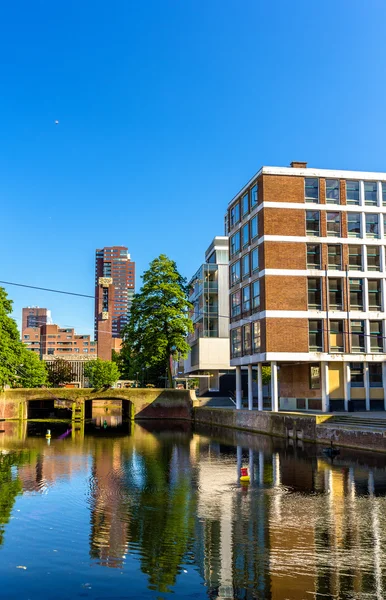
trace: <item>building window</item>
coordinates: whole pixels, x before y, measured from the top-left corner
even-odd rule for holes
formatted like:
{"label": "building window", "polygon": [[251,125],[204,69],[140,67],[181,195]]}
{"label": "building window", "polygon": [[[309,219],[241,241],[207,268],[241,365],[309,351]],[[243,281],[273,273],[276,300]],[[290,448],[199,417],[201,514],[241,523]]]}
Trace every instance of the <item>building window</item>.
{"label": "building window", "polygon": [[260,309],[260,282],[257,280],[252,283],[252,309],[255,311]]}
{"label": "building window", "polygon": [[364,387],[364,367],[363,363],[359,363],[353,362],[354,363],[350,363],[351,385],[351,387],[362,388]]}
{"label": "building window", "polygon": [[242,277],[243,279],[247,277],[249,277],[250,271],[250,262],[249,255],[247,252],[242,258]]}
{"label": "building window", "polygon": [[256,246],[251,252],[251,267],[252,273],[258,272],[259,270],[259,264],[258,249]]}
{"label": "building window", "polygon": [[256,183],[251,189],[251,209],[258,204],[258,184]]}
{"label": "building window", "polygon": [[231,265],[230,268],[230,277],[231,287],[240,281],[240,261],[237,261]]}
{"label": "building window", "polygon": [[350,301],[350,309],[359,310],[363,310],[363,279],[349,279]]}
{"label": "building window", "polygon": [[329,204],[340,204],[340,189],[339,180],[331,179],[326,179],[326,203]]}
{"label": "building window", "polygon": [[383,206],[386,206],[386,183],[384,182],[383,181],[381,185],[382,189],[382,202]]}
{"label": "building window", "polygon": [[308,202],[318,202],[319,200],[319,180],[316,178],[305,178],[305,201]]}
{"label": "building window", "polygon": [[251,239],[252,241],[258,237],[258,217],[256,214],[256,216],[252,218],[250,222],[251,226]]}
{"label": "building window", "polygon": [[86,348],[84,349],[83,350],[84,353],[88,353],[88,349]]}
{"label": "building window", "polygon": [[370,206],[376,206],[377,204],[377,183],[375,182],[364,182],[364,183],[365,205]]}
{"label": "building window", "polygon": [[347,215],[347,220],[348,236],[351,237],[357,237],[357,238],[361,237],[361,220],[360,213],[352,213],[348,212]]}
{"label": "building window", "polygon": [[349,244],[348,246],[349,254],[349,269],[352,270],[357,270],[361,271],[362,269],[362,247]]}
{"label": "building window", "polygon": [[320,244],[307,244],[307,268],[310,269],[320,269],[321,265],[321,257]]}
{"label": "building window", "polygon": [[238,232],[234,234],[231,238],[231,246],[230,250],[231,256],[232,256],[240,251],[240,233],[238,230]]}
{"label": "building window", "polygon": [[376,353],[383,352],[383,330],[381,321],[370,321],[369,326],[370,324],[370,353]]}
{"label": "building window", "polygon": [[236,292],[231,295],[231,316],[234,317],[240,315],[241,311],[241,294],[240,290],[237,290]]}
{"label": "building window", "polygon": [[337,320],[335,321],[330,321],[330,351],[335,352],[344,352],[344,341],[343,324],[344,324],[343,320]]}
{"label": "building window", "polygon": [[329,296],[329,307],[333,310],[343,310],[343,279],[341,278],[328,278]]}
{"label": "building window", "polygon": [[248,246],[249,244],[249,223],[246,223],[242,228],[242,247],[244,248]]}
{"label": "building window", "polygon": [[309,236],[320,236],[320,215],[319,211],[306,211],[306,234]]}
{"label": "building window", "polygon": [[231,228],[240,221],[240,207],[239,203],[237,203],[231,208],[230,213],[230,226]]}
{"label": "building window", "polygon": [[315,278],[308,278],[308,309],[321,310],[322,306],[321,305],[321,277]]}
{"label": "building window", "polygon": [[309,367],[309,385],[310,389],[320,389],[321,387],[320,366],[320,364],[311,364]]}
{"label": "building window", "polygon": [[381,388],[383,387],[382,364],[383,363],[371,363],[368,365],[369,373],[369,384],[371,388]]}
{"label": "building window", "polygon": [[251,354],[251,326],[249,323],[243,326],[243,355],[247,355]]}
{"label": "building window", "polygon": [[368,280],[368,286],[369,308],[370,311],[381,311],[381,282],[379,278],[375,280]]}
{"label": "building window", "polygon": [[234,358],[240,357],[242,353],[242,340],[241,327],[237,327],[237,328],[231,330],[231,357]]}
{"label": "building window", "polygon": [[74,348],[74,352],[79,353],[79,348]]}
{"label": "building window", "polygon": [[367,269],[371,271],[380,271],[380,247],[378,246],[367,246]]}
{"label": "building window", "polygon": [[260,353],[261,343],[260,322],[261,321],[254,321],[252,324],[252,349],[253,353]]}
{"label": "building window", "polygon": [[374,238],[378,238],[379,236],[379,219],[377,214],[367,214],[365,215],[366,227],[366,236],[369,237]]}
{"label": "building window", "polygon": [[352,352],[365,352],[364,335],[364,321],[360,320],[361,321],[351,321],[351,348]]}
{"label": "building window", "polygon": [[242,311],[243,313],[249,311],[251,307],[250,302],[250,286],[246,286],[242,288]]}
{"label": "building window", "polygon": [[328,245],[328,269],[335,270],[341,270],[342,266],[342,249],[341,245]]}
{"label": "building window", "polygon": [[309,320],[309,350],[312,352],[319,352],[323,351],[323,335],[322,320]]}
{"label": "building window", "polygon": [[359,200],[359,181],[346,181],[346,200],[347,204],[352,205],[359,205],[360,201]]}
{"label": "building window", "polygon": [[327,212],[327,236],[340,237],[341,235],[341,213],[337,212]]}
{"label": "building window", "polygon": [[243,217],[248,214],[249,210],[249,204],[248,197],[248,193],[247,193],[243,196],[242,201],[242,213]]}
{"label": "building window", "polygon": [[30,335],[24,335],[24,339],[27,340],[29,340],[30,339]]}

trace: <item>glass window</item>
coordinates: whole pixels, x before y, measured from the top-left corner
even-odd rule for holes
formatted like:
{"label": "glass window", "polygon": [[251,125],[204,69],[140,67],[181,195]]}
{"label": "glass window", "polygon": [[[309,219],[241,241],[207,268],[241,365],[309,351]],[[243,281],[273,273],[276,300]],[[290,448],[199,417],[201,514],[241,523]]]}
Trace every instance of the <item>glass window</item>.
{"label": "glass window", "polygon": [[350,301],[350,308],[357,310],[363,310],[363,279],[349,279]]}
{"label": "glass window", "polygon": [[249,243],[249,223],[246,223],[242,228],[242,245],[244,249]]}
{"label": "glass window", "polygon": [[351,383],[351,387],[358,387],[363,388],[364,386],[364,364],[362,363],[358,363],[352,362],[354,363],[350,363]]}
{"label": "glass window", "polygon": [[377,183],[375,182],[364,182],[364,183],[365,205],[372,206],[376,206],[377,204]]}
{"label": "glass window", "polygon": [[242,289],[242,311],[243,313],[249,311],[250,311],[251,306],[250,301],[250,288],[251,287],[247,286],[243,288]]}
{"label": "glass window", "polygon": [[230,213],[230,226],[232,227],[240,221],[240,204],[238,203],[231,208]]}
{"label": "glass window", "polygon": [[243,279],[249,276],[250,272],[250,264],[249,255],[247,252],[242,258],[242,275]]}
{"label": "glass window", "polygon": [[242,215],[245,216],[249,211],[249,204],[248,193],[247,193],[243,196],[242,201]]}
{"label": "glass window", "polygon": [[254,321],[252,324],[252,347],[253,353],[260,353],[261,343],[260,322],[261,321]]}
{"label": "glass window", "polygon": [[258,237],[258,217],[256,214],[256,216],[252,218],[250,222],[251,226],[251,240],[253,240]]}
{"label": "glass window", "polygon": [[383,206],[386,206],[386,183],[384,182],[383,181],[381,185],[382,189],[382,202]]}
{"label": "glass window", "polygon": [[320,236],[320,215],[319,211],[306,211],[306,234],[309,236]]}
{"label": "glass window", "polygon": [[343,324],[344,324],[343,320],[337,320],[333,321],[330,321],[330,350],[333,352],[344,352],[344,341]]}
{"label": "glass window", "polygon": [[309,320],[309,350],[312,352],[319,352],[323,351],[323,337],[322,320]]}
{"label": "glass window", "polygon": [[361,237],[361,220],[360,213],[354,213],[348,212],[347,214],[347,218],[348,236],[351,237]]}
{"label": "glass window", "polygon": [[373,353],[383,352],[383,330],[381,321],[370,321],[370,351]]}
{"label": "glass window", "polygon": [[319,180],[316,178],[305,178],[305,198],[306,202],[318,202],[319,200]]}
{"label": "glass window", "polygon": [[231,243],[230,252],[231,256],[240,251],[240,233],[238,230],[238,232],[234,234],[231,238]]}
{"label": "glass window", "polygon": [[364,339],[364,321],[351,321],[351,348],[352,352],[365,352]]}
{"label": "glass window", "polygon": [[255,311],[260,309],[260,284],[258,280],[252,283],[252,309]]}
{"label": "glass window", "polygon": [[362,247],[360,246],[353,245],[349,244],[348,246],[349,254],[349,269],[352,270],[357,270],[361,271],[362,269]]}
{"label": "glass window", "polygon": [[240,261],[237,261],[230,266],[230,285],[232,286],[239,282],[240,280]]}
{"label": "glass window", "polygon": [[380,271],[380,247],[378,246],[367,246],[367,269],[371,271]]}
{"label": "glass window", "polygon": [[375,280],[368,280],[368,285],[369,307],[369,311],[381,311],[381,282],[379,278]]}
{"label": "glass window", "polygon": [[242,340],[241,327],[237,327],[237,328],[231,330],[231,354],[232,358],[240,357],[242,353]]}
{"label": "glass window", "polygon": [[369,383],[370,387],[377,388],[381,388],[383,387],[382,364],[383,363],[369,363],[368,367],[369,371]]}
{"label": "glass window", "polygon": [[24,339],[27,340],[29,340],[30,339],[30,335],[24,335]]}
{"label": "glass window", "polygon": [[251,354],[251,326],[249,323],[243,326],[243,354],[246,355]]}
{"label": "glass window", "polygon": [[251,209],[258,204],[258,184],[256,183],[251,189]]}
{"label": "glass window", "polygon": [[367,237],[378,238],[379,236],[379,222],[378,215],[376,214],[367,214],[365,215],[366,225],[366,235]]}
{"label": "glass window", "polygon": [[341,270],[342,266],[342,249],[341,245],[328,245],[328,269],[335,270]]}
{"label": "glass window", "polygon": [[322,306],[321,305],[321,277],[315,278],[308,278],[308,309],[314,309],[321,310]]}
{"label": "glass window", "polygon": [[333,310],[343,310],[343,278],[328,278],[329,298],[329,307]]}
{"label": "glass window", "polygon": [[321,267],[321,257],[320,244],[307,244],[307,268],[310,269],[320,269]]}
{"label": "glass window", "polygon": [[258,250],[258,246],[251,251],[251,268],[253,274],[259,270],[259,263]]}
{"label": "glass window", "polygon": [[340,204],[340,189],[339,180],[331,179],[326,179],[326,200],[327,204]]}
{"label": "glass window", "polygon": [[231,316],[234,317],[240,315],[241,311],[241,294],[240,290],[237,290],[236,292],[231,295]]}
{"label": "glass window", "polygon": [[341,237],[341,213],[337,212],[327,212],[327,236]]}
{"label": "glass window", "polygon": [[346,181],[346,200],[347,204],[354,205],[359,205],[359,181]]}

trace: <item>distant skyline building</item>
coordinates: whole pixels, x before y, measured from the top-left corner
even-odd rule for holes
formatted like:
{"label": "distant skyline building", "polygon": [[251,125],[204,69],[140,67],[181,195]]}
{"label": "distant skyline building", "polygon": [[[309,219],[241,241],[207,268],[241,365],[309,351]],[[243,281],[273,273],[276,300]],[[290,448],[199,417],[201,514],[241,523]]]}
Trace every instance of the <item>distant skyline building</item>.
{"label": "distant skyline building", "polygon": [[49,309],[36,306],[29,307],[22,308],[22,334],[25,328],[34,328],[39,327],[43,325],[52,323],[51,312]]}
{"label": "distant skyline building", "polygon": [[96,250],[95,271],[95,339],[98,343],[98,356],[105,360],[111,359],[112,349],[119,351],[122,331],[127,323],[133,296],[135,291],[135,264],[131,259],[128,248],[124,246],[112,246]]}

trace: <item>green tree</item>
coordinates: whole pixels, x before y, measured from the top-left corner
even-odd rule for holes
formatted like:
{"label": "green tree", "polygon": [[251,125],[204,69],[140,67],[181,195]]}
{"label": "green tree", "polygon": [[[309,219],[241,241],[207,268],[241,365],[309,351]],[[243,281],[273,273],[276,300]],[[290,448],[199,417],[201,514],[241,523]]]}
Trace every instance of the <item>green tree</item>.
{"label": "green tree", "polygon": [[75,375],[69,362],[59,357],[54,359],[51,363],[47,364],[48,372],[48,381],[53,387],[57,387],[65,384],[74,381]]}
{"label": "green tree", "polygon": [[7,385],[13,385],[17,379],[17,372],[22,362],[22,356],[24,347],[20,340],[19,332],[15,321],[10,316],[12,309],[12,302],[8,297],[4,288],[0,287],[0,389]]}
{"label": "green tree", "polygon": [[109,387],[118,381],[120,375],[118,367],[116,363],[112,361],[105,361],[99,358],[95,359],[97,360],[90,361],[85,364],[84,371],[85,376],[89,378],[91,386],[97,389],[108,386]]}
{"label": "green tree", "polygon": [[18,383],[24,388],[32,388],[46,385],[48,381],[48,374],[46,365],[44,361],[40,360],[36,354],[26,349],[23,349],[22,362],[21,368],[19,370],[20,377]]}
{"label": "green tree", "polygon": [[142,276],[143,284],[141,291],[135,295],[132,304],[129,322],[125,329],[123,347],[132,355],[136,355],[142,358],[144,367],[161,363],[167,374],[169,386],[173,386],[170,359],[179,357],[186,358],[190,349],[186,339],[187,334],[193,330],[193,326],[188,314],[188,309],[192,307],[188,301],[186,281],[179,273],[175,262],[162,254],[152,261],[149,268]]}
{"label": "green tree", "polygon": [[262,375],[263,385],[267,385],[270,383],[271,379],[271,368],[268,366],[263,366],[262,369]]}

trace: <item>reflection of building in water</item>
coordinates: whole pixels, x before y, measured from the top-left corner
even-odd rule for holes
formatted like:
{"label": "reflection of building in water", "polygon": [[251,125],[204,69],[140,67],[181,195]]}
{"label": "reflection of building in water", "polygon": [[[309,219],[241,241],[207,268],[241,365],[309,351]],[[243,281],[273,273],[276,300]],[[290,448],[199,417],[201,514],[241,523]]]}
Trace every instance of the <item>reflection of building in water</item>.
{"label": "reflection of building in water", "polygon": [[66,446],[66,453],[56,453],[55,448],[51,447],[45,446],[36,454],[36,458],[28,464],[21,466],[18,470],[18,475],[21,481],[24,491],[38,491],[42,492],[54,484],[59,479],[71,479],[71,477],[80,471],[88,468],[88,457],[79,453],[71,452],[69,446]]}

